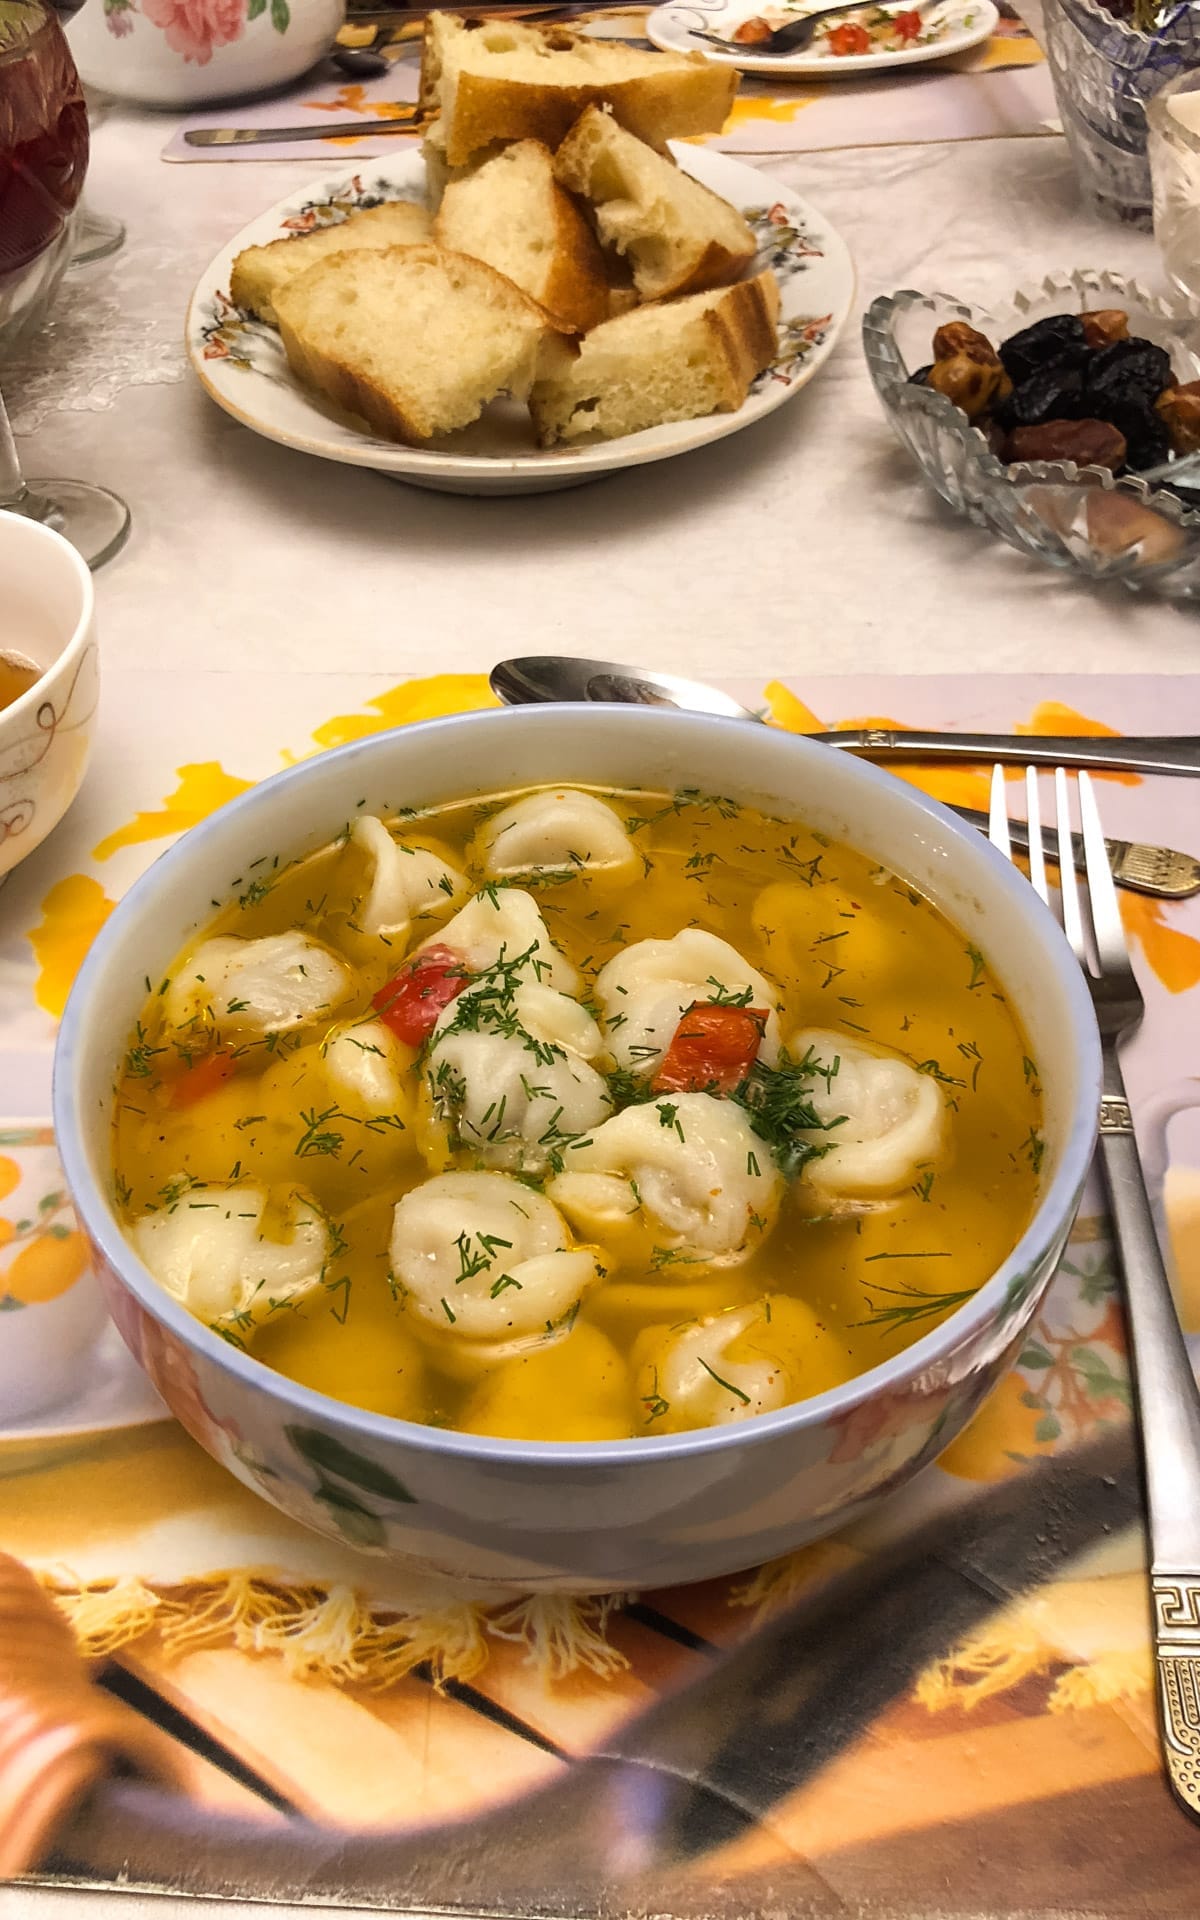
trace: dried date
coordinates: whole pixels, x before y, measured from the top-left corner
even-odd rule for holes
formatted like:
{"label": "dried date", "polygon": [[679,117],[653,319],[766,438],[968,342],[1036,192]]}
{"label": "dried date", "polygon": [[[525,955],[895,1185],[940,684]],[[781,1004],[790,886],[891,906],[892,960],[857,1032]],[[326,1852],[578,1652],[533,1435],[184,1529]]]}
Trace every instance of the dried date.
{"label": "dried date", "polygon": [[1018,427],[1007,437],[1006,458],[1011,462],[1045,461],[1068,461],[1080,466],[1101,466],[1117,473],[1125,463],[1127,450],[1124,436],[1108,422],[1091,419],[1055,419],[1031,426]]}
{"label": "dried date", "polygon": [[1200,451],[1200,382],[1192,382],[1181,386],[1169,388],[1159,396],[1154,409],[1167,428],[1172,451],[1177,455],[1182,456]]}
{"label": "dried date", "polygon": [[1001,365],[999,356],[987,337],[966,322],[952,322],[939,327],[933,336],[933,350],[935,361],[947,360],[961,354],[983,365]]}
{"label": "dried date", "polygon": [[1094,351],[1099,351],[1115,343],[1129,339],[1128,316],[1124,310],[1107,309],[1081,313],[1080,318],[1087,346]]}
{"label": "dried date", "polygon": [[998,360],[989,366],[959,353],[950,358],[935,361],[926,378],[927,385],[947,397],[973,421],[992,408],[1004,380],[1004,370]]}

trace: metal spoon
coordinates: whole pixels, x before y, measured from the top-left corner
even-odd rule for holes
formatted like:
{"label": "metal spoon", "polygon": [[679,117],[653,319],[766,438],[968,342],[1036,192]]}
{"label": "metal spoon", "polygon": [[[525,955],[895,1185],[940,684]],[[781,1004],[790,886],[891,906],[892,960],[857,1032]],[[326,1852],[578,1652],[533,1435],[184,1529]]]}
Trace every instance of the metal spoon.
{"label": "metal spoon", "polygon": [[[650,705],[700,712],[761,725],[764,718],[719,690],[685,677],[635,669],[617,662],[561,656],[526,656],[497,662],[488,676],[492,690],[503,703],[512,706],[550,702],[588,702]],[[1185,898],[1200,892],[1200,860],[1172,849],[1110,840],[1106,842],[1116,883],[1130,890],[1165,898]],[[804,737],[870,757],[894,753],[905,737],[901,734],[880,734],[878,748],[872,749],[871,730],[818,732]],[[957,816],[986,835],[989,817],[982,811],[954,806]],[[1033,758],[1034,739],[1021,736],[1011,738],[1012,759]],[[1013,846],[1028,852],[1028,840],[1019,822],[1010,828]],[[920,741],[948,741],[960,746],[973,737],[922,734]],[[1073,835],[1074,866],[1086,872],[1082,839]],[[1057,859],[1058,843],[1045,834],[1047,858]],[[1079,747],[1096,748],[1098,741],[1079,741]],[[992,750],[981,756],[972,748],[977,757],[1000,757]],[[1070,754],[1058,757],[1070,765]],[[1003,737],[975,736],[975,740]]]}

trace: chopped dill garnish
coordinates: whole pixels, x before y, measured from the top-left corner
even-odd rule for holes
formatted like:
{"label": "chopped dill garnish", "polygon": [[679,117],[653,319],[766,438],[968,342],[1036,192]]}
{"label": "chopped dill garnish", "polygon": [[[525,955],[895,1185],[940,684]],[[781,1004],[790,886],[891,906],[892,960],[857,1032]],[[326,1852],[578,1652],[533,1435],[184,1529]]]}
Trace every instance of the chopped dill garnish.
{"label": "chopped dill garnish", "polygon": [[974,990],[982,984],[986,969],[986,962],[982,953],[974,945],[968,944],[966,948],[966,954],[971,964],[971,976],[968,982],[968,990]]}
{"label": "chopped dill garnish", "polygon": [[880,1327],[888,1331],[897,1331],[940,1318],[974,1296],[979,1288],[970,1288],[942,1293],[923,1290],[907,1285],[894,1288],[870,1286],[869,1293],[887,1297],[879,1302],[869,1300],[871,1310],[867,1318],[852,1324],[865,1327]]}
{"label": "chopped dill garnish", "polygon": [[750,1405],[750,1396],[735,1385],[722,1377],[700,1356],[699,1364],[720,1387],[732,1394],[744,1405]]}

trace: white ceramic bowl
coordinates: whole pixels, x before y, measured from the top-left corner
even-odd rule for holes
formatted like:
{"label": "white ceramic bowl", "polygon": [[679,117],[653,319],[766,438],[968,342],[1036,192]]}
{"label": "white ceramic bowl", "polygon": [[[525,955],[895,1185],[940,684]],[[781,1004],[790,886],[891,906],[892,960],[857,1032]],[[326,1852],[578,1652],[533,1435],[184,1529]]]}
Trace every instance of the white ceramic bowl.
{"label": "white ceramic bowl", "polygon": [[14,703],[0,711],[0,878],[36,848],[60,821],[80,789],[90,750],[98,699],[98,667],[92,578],[85,563],[72,544],[50,529],[17,514],[0,510],[0,650],[22,653],[44,670],[36,683]]}
{"label": "white ceramic bowl", "polygon": [[[297,1519],[334,1537],[467,1578],[570,1591],[638,1589],[700,1579],[767,1560],[831,1529],[932,1459],[951,1441],[1014,1358],[1066,1241],[1094,1144],[1099,1098],[1099,1047],[1089,996],[1062,934],[1025,879],[947,811],[874,767],[785,732],[681,711],[584,705],[485,712],[407,727],[298,764],[232,802],[163,856],[126,897],[93,945],[66,1010],[56,1064],[54,1121],[78,1216],[91,1237],[110,1312],[162,1395],[194,1437],[233,1473]],[[145,990],[212,915],[212,902],[263,848],[309,852],[354,810],[415,805],[560,779],[628,787],[697,786],[764,806],[847,840],[921,886],[988,956],[1023,1022],[1045,1086],[1043,1188],[1036,1213],[1005,1263],[968,1303],[906,1350],[844,1386],[743,1423],[659,1438],[592,1443],[521,1442],[446,1431],[358,1411],[301,1387],[231,1347],[167,1296],[137,1259],[113,1211],[110,1143],[114,1077]]]}
{"label": "white ceramic bowl", "polygon": [[346,14],[344,0],[192,0],[92,0],[72,19],[67,36],[83,82],[115,97],[151,107],[181,107],[251,97],[281,88],[311,69],[331,49]]}

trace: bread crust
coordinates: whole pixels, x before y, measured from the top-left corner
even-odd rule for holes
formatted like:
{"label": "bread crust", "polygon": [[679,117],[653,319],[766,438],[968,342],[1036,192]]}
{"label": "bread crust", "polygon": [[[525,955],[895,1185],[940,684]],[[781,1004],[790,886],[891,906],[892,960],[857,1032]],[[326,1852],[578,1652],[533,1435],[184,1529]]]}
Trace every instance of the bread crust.
{"label": "bread crust", "polygon": [[[718,396],[713,411],[734,413],[744,404],[752,380],[775,360],[778,350],[777,322],[780,296],[774,274],[768,269],[751,280],[740,282],[723,290],[716,302],[697,316],[708,345],[708,370]],[[561,396],[551,392],[556,383],[568,378],[576,356],[567,357],[560,345],[552,344],[542,353],[539,376],[542,392],[535,386],[530,403],[540,445],[553,445],[560,437]],[[673,303],[651,303],[668,311]]]}
{"label": "bread crust", "polygon": [[720,131],[727,119],[737,85],[737,73],[705,64],[702,71],[639,74],[626,80],[563,85],[512,80],[498,76],[461,72],[446,133],[447,155],[450,166],[465,163],[474,151],[494,140],[537,139],[556,149],[582,112],[591,105],[608,105],[619,123],[660,152],[667,140]]}
{"label": "bread crust", "polygon": [[[552,156],[540,143],[531,143],[539,146],[541,162],[546,168],[550,207],[548,264],[545,279],[536,291],[526,289],[562,326],[572,331],[586,332],[610,315],[610,287],[607,260],[590,224],[574,197],[551,176]],[[447,186],[434,227],[434,238],[441,244],[454,247],[454,181]]]}

